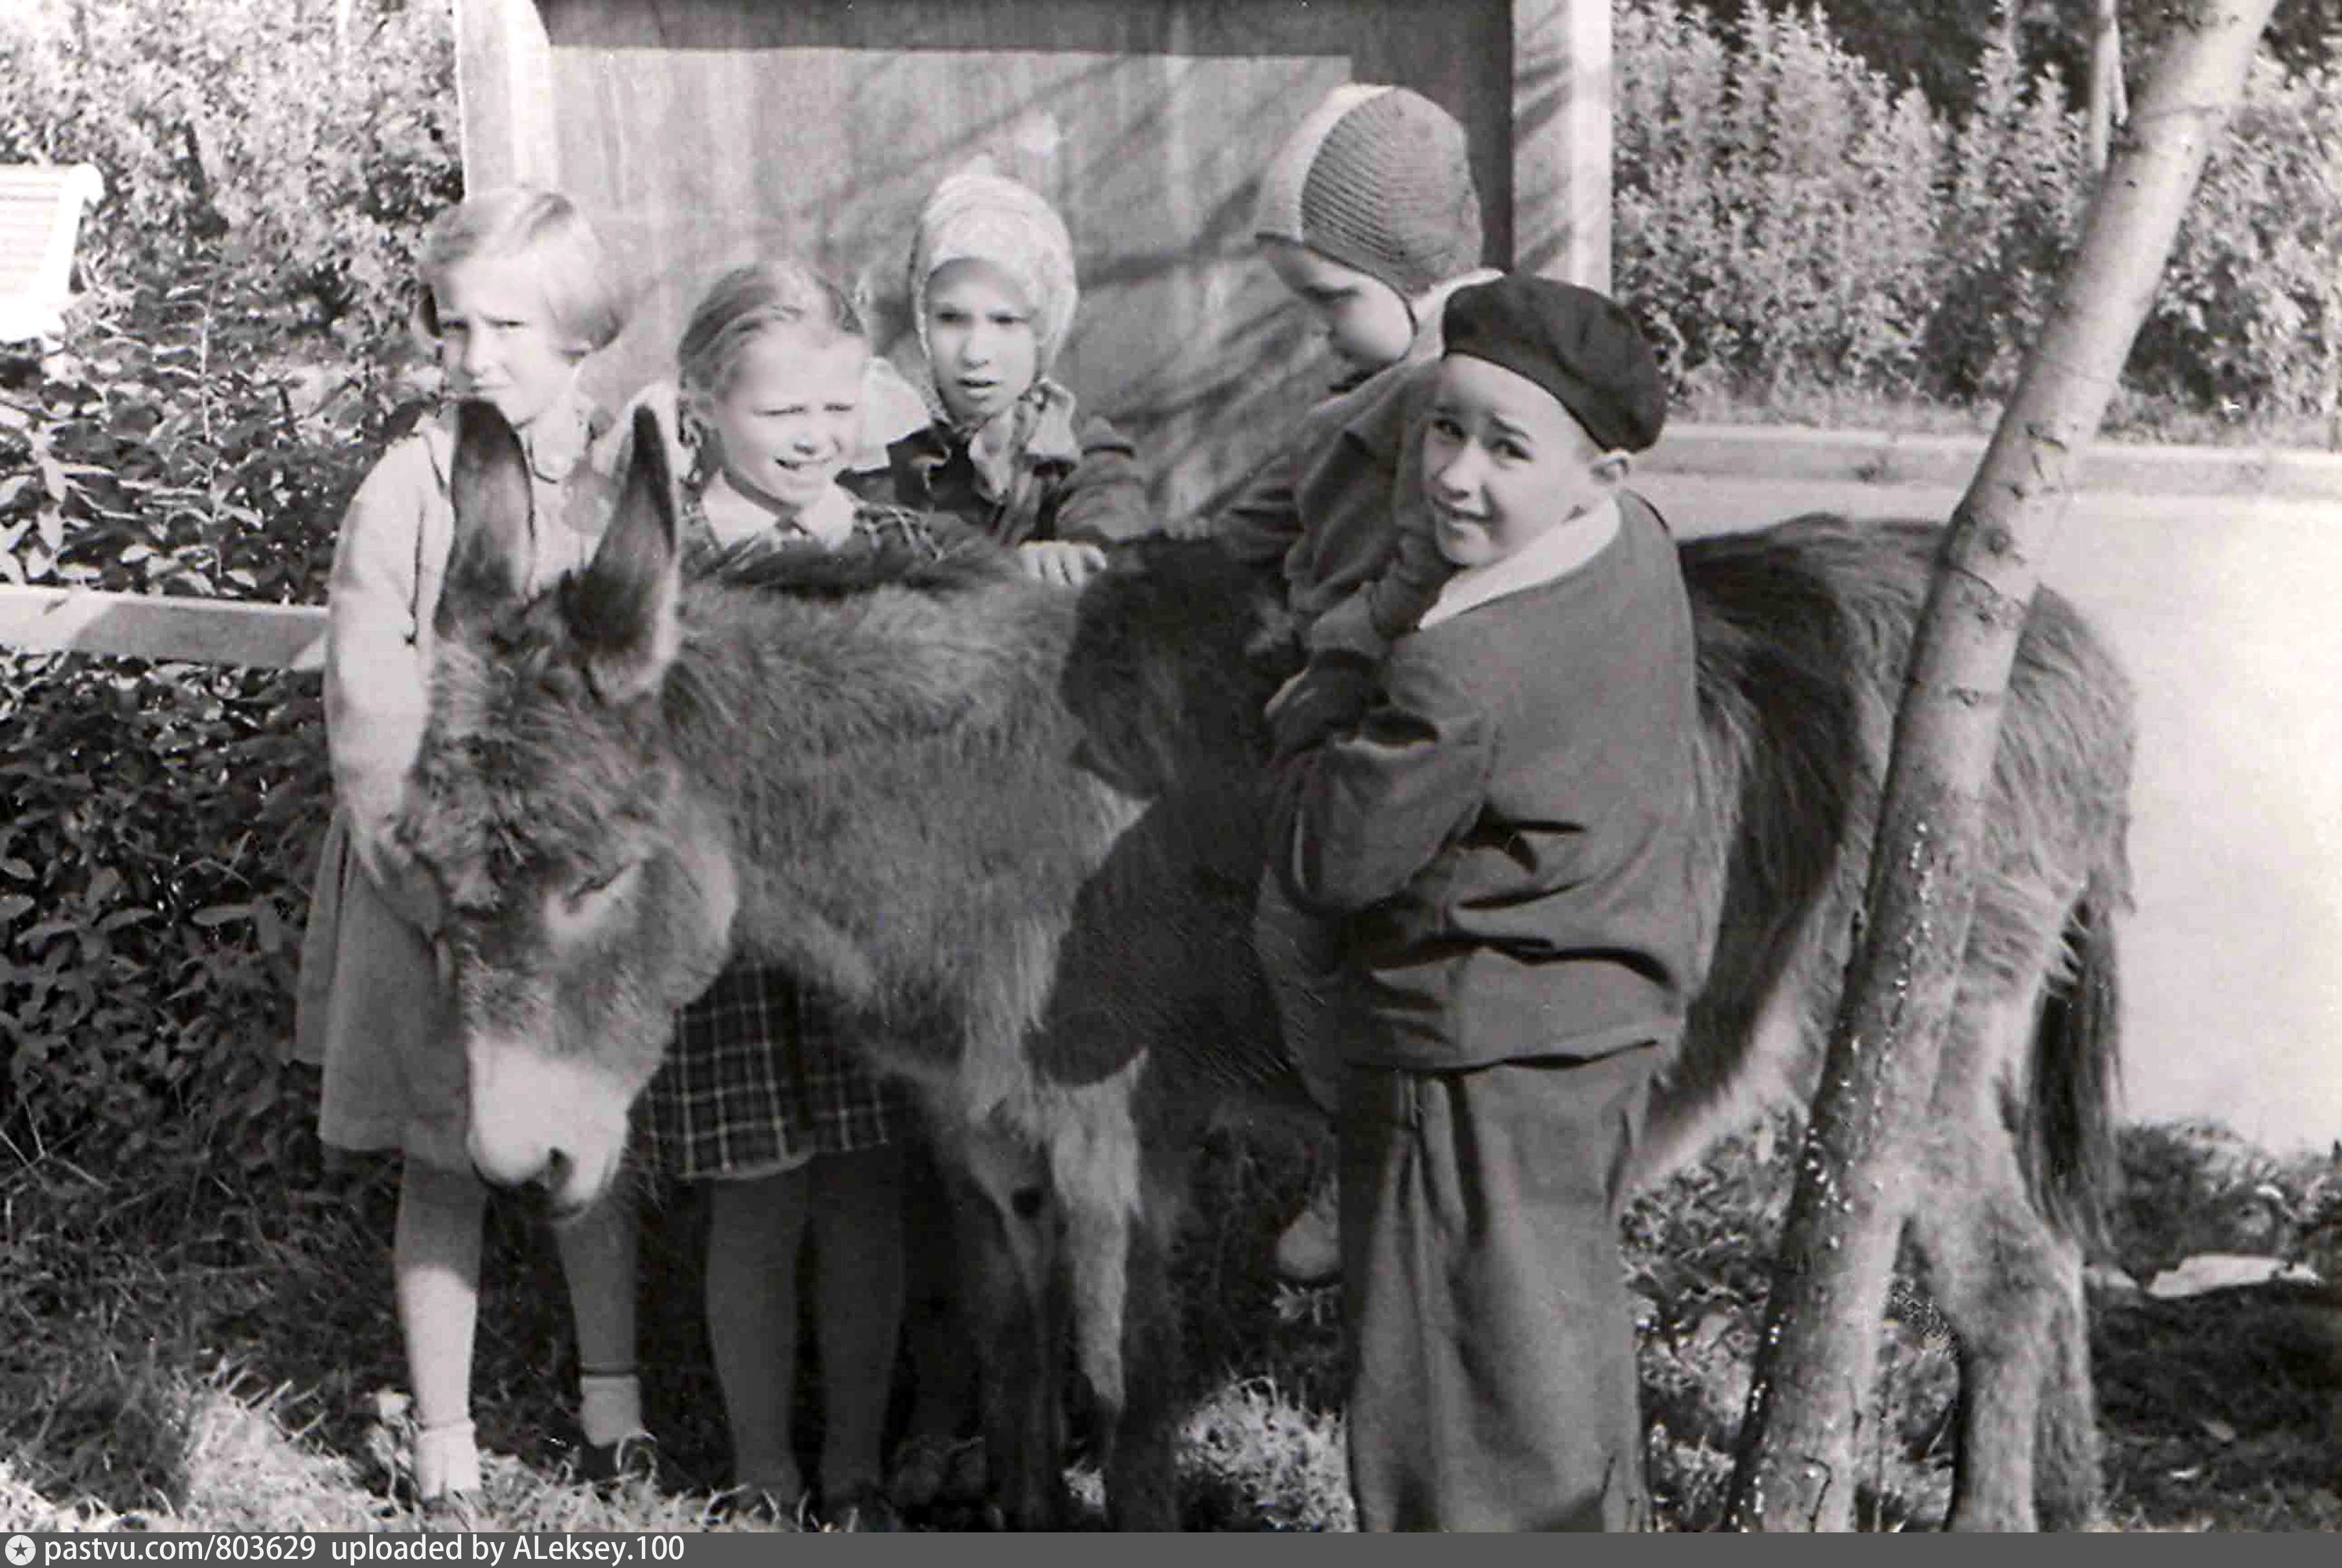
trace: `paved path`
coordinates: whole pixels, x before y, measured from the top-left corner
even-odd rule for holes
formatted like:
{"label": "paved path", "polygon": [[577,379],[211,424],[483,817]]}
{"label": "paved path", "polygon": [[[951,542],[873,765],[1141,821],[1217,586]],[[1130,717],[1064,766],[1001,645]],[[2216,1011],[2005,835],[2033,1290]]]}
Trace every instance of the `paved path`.
{"label": "paved path", "polygon": [[[2128,1112],[2142,1119],[2207,1114],[2279,1149],[2342,1139],[2342,504],[2093,494],[2077,499],[2043,575],[2090,614],[2139,684],[2141,738],[2130,844],[2139,907],[2124,928],[2123,973]],[[1686,534],[1750,525],[1817,508],[1865,515],[1948,516],[1957,490],[1824,482],[1741,483],[1674,474],[1642,474],[1636,483]]]}

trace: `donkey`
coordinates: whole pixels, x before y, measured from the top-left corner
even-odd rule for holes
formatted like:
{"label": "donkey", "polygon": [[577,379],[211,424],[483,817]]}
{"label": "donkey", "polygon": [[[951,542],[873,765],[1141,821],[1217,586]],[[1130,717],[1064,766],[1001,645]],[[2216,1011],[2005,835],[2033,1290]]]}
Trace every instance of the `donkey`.
{"label": "donkey", "polygon": [[[655,429],[638,425],[611,524],[589,568],[523,604],[511,562],[531,494],[517,442],[491,410],[465,408],[454,477],[459,544],[443,591],[429,717],[398,831],[447,894],[446,955],[471,1070],[471,1155],[491,1180],[545,1183],[558,1211],[580,1211],[617,1178],[630,1104],[660,1064],[674,1011],[735,955],[788,966],[842,1010],[872,1063],[915,1086],[956,1174],[996,1505],[1015,1523],[1046,1523],[1058,1504],[1060,1325],[1099,1412],[1110,1517],[1120,1526],[1174,1527],[1178,1328],[1166,1278],[1193,1147],[1216,1117],[1308,1114],[1249,940],[1266,695],[1286,669],[1263,590],[1207,542],[1156,542],[1073,594],[1026,583],[1004,554],[976,539],[925,559],[853,564],[763,556],[682,572],[671,480]],[[2128,903],[2124,846],[2134,721],[2128,684],[2067,603],[2045,591],[2020,644],[1986,820],[1982,885],[1931,1111],[1908,1152],[1910,1230],[1958,1341],[1962,1378],[1953,1526],[2078,1526],[2096,1512],[2100,1480],[2080,1268],[2111,1163],[2116,913]],[[1697,897],[1710,958],[1687,1032],[1653,1104],[1634,1179],[1647,1183],[1764,1108],[1811,1098],[1861,899],[1894,708],[1940,531],[1816,515],[1681,547],[1698,640]]]}

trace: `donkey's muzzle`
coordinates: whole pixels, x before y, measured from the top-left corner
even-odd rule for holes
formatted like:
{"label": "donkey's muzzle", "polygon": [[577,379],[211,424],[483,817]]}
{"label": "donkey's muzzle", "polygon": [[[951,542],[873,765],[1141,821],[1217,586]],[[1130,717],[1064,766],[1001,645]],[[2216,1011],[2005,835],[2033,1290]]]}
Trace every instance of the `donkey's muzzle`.
{"label": "donkey's muzzle", "polygon": [[555,1219],[582,1213],[598,1201],[616,1174],[626,1140],[628,1100],[624,1088],[577,1060],[555,1056],[520,1042],[475,1037],[470,1045],[471,1083],[469,1154],[484,1182],[507,1189],[537,1188]]}

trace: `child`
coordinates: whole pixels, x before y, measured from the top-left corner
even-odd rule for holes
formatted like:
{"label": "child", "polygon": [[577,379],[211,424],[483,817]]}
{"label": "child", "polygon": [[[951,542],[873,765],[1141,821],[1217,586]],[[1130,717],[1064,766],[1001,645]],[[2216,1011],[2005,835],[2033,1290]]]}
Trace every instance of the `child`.
{"label": "child", "polygon": [[[896,1523],[881,1488],[881,1441],[903,1303],[902,1144],[911,1108],[902,1086],[864,1069],[817,1004],[785,973],[736,964],[679,1015],[674,1051],[647,1093],[650,1158],[674,1175],[713,1181],[706,1290],[710,1334],[733,1443],[735,1503],[786,1529],[806,1521],[810,1502],[790,1440],[796,1361],[800,1253],[810,1253],[825,1413],[819,1514],[838,1530],[889,1530]],[[816,552],[937,551],[956,531],[950,521],[853,498],[837,481],[860,444],[869,349],[858,311],[840,290],[796,264],[744,265],[718,279],[693,314],[678,348],[678,426],[688,454],[678,464],[686,560],[742,549]]]}
{"label": "child", "polygon": [[[1043,581],[1077,587],[1105,564],[1104,544],[1156,533],[1158,525],[1132,444],[1104,419],[1080,415],[1074,394],[1049,375],[1076,316],[1078,291],[1071,238],[1060,216],[1039,194],[979,163],[943,180],[919,214],[906,275],[923,372],[916,377],[936,417],[889,446],[888,494],[901,504],[948,513],[1016,549],[1028,574]],[[893,1468],[893,1501],[910,1511],[981,1491],[980,1447],[971,1438],[976,1409],[974,1352],[955,1315],[954,1295],[961,1286],[948,1245],[936,1243],[915,1252],[906,1326],[907,1373],[916,1396]],[[906,1223],[915,1235],[941,1243],[949,1236],[949,1203],[929,1151],[911,1154]]]}
{"label": "child", "polygon": [[[419,1431],[415,1457],[417,1495],[433,1522],[469,1528],[481,1477],[468,1403],[485,1194],[466,1154],[466,1068],[434,957],[439,891],[390,837],[426,714],[435,612],[455,522],[447,493],[455,437],[451,407],[390,448],[359,489],[342,524],[331,578],[325,708],[335,800],[304,944],[295,1054],[324,1067],[319,1134],[329,1149],[405,1153],[392,1263]],[[591,559],[601,522],[596,506],[565,506],[598,419],[576,385],[579,363],[618,335],[626,306],[596,235],[566,197],[547,190],[512,186],[472,197],[435,223],[421,255],[417,328],[434,345],[450,396],[491,402],[519,434],[531,462],[536,502],[525,590],[533,593]],[[627,1201],[619,1195],[555,1233],[577,1324],[586,1473],[601,1479],[647,1462],[634,1362],[635,1230]]]}
{"label": "child", "polygon": [[[1479,264],[1484,235],[1464,128],[1440,106],[1406,88],[1359,85],[1335,89],[1293,132],[1262,175],[1255,228],[1269,266],[1317,316],[1344,374],[1341,391],[1316,409],[1214,525],[1225,548],[1272,575],[1288,601],[1306,652],[1351,651],[1372,658],[1427,606],[1448,571],[1436,555],[1412,550],[1386,573],[1394,505],[1413,506],[1419,489],[1408,437],[1429,385],[1422,372],[1439,355],[1441,305],[1456,289],[1497,275]],[[1337,1085],[1321,1014],[1334,958],[1329,930],[1290,905],[1273,876],[1263,878],[1255,934],[1276,996],[1289,1047],[1321,1108],[1335,1112]],[[1326,1180],[1280,1237],[1275,1255],[1280,1273],[1303,1283],[1330,1277],[1338,1265],[1336,1188]]]}
{"label": "child", "polygon": [[[1363,605],[1350,612],[1358,624],[1312,630],[1379,570],[1390,534],[1390,501],[1408,453],[1406,426],[1419,413],[1423,378],[1409,374],[1440,354],[1440,307],[1455,289],[1497,275],[1479,265],[1484,232],[1463,127],[1441,107],[1406,88],[1353,84],[1335,90],[1295,129],[1262,175],[1255,232],[1271,270],[1317,316],[1344,374],[1334,396],[1318,407],[1215,523],[1214,534],[1233,554],[1277,573],[1309,647],[1349,646],[1365,631]],[[1434,563],[1422,575],[1383,590],[1385,642],[1429,604],[1446,570]]]}
{"label": "child", "polygon": [[1132,444],[1103,419],[1080,416],[1074,394],[1048,375],[1075,320],[1078,294],[1070,237],[1060,216],[1038,194],[980,164],[943,180],[920,213],[907,272],[933,422],[889,446],[891,494],[899,504],[956,515],[1017,550],[1028,573],[1041,580],[1077,586],[1105,564],[1104,544],[1155,532],[1156,525]]}
{"label": "child", "polygon": [[1362,1529],[1632,1529],[1645,1517],[1633,1332],[1616,1242],[1616,1209],[1653,1072],[1678,1035],[1699,963],[1690,886],[1690,767],[1696,720],[1691,616],[1674,544],[1656,512],[1620,487],[1635,452],[1656,439],[1666,407],[1656,361],[1626,316],[1599,294],[1517,275],[1454,294],[1421,452],[1428,534],[1455,574],[1380,668],[1349,656],[1316,662],[1277,720],[1273,867],[1300,906],[1345,922],[1346,1034],[1339,1132],[1343,1303],[1354,1359],[1347,1408],[1352,1482]]}

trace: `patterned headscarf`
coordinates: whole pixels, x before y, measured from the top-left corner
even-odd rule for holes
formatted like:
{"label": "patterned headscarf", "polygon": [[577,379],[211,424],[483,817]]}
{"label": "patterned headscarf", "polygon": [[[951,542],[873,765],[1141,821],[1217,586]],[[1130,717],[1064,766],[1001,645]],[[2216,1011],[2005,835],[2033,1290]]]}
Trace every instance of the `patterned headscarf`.
{"label": "patterned headscarf", "polygon": [[955,261],[979,260],[995,266],[1015,281],[1034,311],[1037,348],[1036,375],[1047,375],[1065,342],[1076,315],[1078,295],[1071,238],[1063,220],[1042,196],[1020,183],[993,172],[987,160],[981,159],[943,180],[920,213],[910,264],[912,306],[923,353],[928,348],[925,308],[927,288],[937,269]]}

